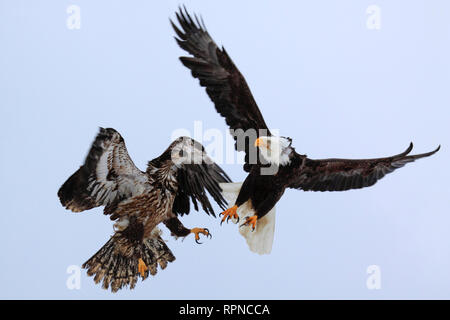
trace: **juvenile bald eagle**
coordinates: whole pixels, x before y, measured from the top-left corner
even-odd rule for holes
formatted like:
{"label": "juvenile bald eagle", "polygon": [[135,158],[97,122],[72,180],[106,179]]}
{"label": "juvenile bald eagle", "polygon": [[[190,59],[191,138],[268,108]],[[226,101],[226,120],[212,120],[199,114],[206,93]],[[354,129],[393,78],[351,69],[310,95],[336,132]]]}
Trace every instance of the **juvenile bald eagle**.
{"label": "juvenile bald eagle", "polygon": [[198,243],[200,234],[211,237],[207,228],[189,229],[183,226],[177,216],[190,213],[190,198],[196,211],[200,210],[197,201],[207,214],[216,216],[206,194],[206,190],[222,209],[226,209],[226,202],[222,196],[219,183],[231,181],[223,170],[207,156],[202,145],[187,137],[178,138],[158,157],[150,161],[145,172],[138,169],[129,156],[123,138],[115,129],[101,129],[95,139],[83,165],[62,185],[58,192],[59,199],[64,207],[74,212],[79,212],[104,205],[104,214],[110,215],[111,220],[115,220],[115,233],[103,247],[83,265],[89,276],[95,275],[94,280],[97,283],[103,280],[103,288],[110,288],[114,292],[128,285],[133,289],[139,276],[144,280],[149,274],[156,275],[158,263],[162,270],[171,262],[176,259],[161,237],[158,224],[163,222],[175,237],[184,237],[192,233]]}
{"label": "juvenile bald eagle", "polygon": [[261,254],[270,253],[272,245],[275,219],[275,205],[288,187],[308,191],[342,191],[372,186],[387,174],[417,159],[430,156],[439,150],[439,147],[432,152],[414,155],[408,155],[412,149],[412,143],[403,153],[385,158],[356,160],[344,159],[332,159],[314,160],[297,153],[292,145],[292,139],[285,137],[276,137],[271,134],[245,80],[223,47],[219,49],[208,33],[204,24],[194,14],[194,20],[186,9],[180,9],[176,15],[180,28],[170,21],[177,35],[175,38],[179,46],[193,56],[180,58],[182,64],[191,70],[192,76],[198,79],[215,105],[217,112],[224,117],[236,141],[235,149],[246,152],[244,170],[249,173],[243,184],[234,184],[222,185],[224,195],[233,205],[223,213],[223,220],[245,218],[242,226],[249,225],[254,232],[249,232],[249,228],[240,228],[240,232],[244,235],[251,250]]}

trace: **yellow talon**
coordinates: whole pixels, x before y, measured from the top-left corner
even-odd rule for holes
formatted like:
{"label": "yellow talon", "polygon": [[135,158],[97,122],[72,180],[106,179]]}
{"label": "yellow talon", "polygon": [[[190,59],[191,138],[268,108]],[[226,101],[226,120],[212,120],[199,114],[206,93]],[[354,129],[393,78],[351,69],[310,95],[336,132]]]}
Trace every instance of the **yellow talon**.
{"label": "yellow talon", "polygon": [[200,238],[199,234],[201,233],[202,234],[208,237],[212,238],[211,234],[210,234],[208,229],[206,228],[194,228],[190,230],[190,232],[195,234],[195,241],[199,244],[201,243],[198,241]]}
{"label": "yellow talon", "polygon": [[256,223],[258,219],[258,216],[256,215],[254,215],[250,217],[247,217],[246,221],[240,226],[249,225],[251,225],[253,231],[256,227]]}
{"label": "yellow talon", "polygon": [[237,205],[234,205],[234,206],[226,210],[218,216],[223,215],[223,217],[220,224],[222,224],[226,219],[227,223],[229,219],[233,218],[238,220],[239,223],[239,217],[237,213]]}
{"label": "yellow talon", "polygon": [[148,268],[145,263],[141,258],[139,258],[138,265],[138,271],[141,275],[143,277],[145,276],[145,272],[149,269]]}

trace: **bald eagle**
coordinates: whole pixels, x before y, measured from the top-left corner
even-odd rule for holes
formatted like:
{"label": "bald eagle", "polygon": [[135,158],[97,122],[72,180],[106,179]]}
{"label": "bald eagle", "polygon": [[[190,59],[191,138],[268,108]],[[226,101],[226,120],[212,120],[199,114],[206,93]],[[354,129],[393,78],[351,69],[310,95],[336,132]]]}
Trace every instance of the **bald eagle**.
{"label": "bald eagle", "polygon": [[192,200],[195,210],[199,210],[198,202],[206,213],[215,216],[212,206],[207,197],[206,190],[222,209],[226,210],[226,202],[222,196],[219,183],[231,182],[226,173],[207,156],[202,145],[189,137],[179,137],[158,157],[150,161],[145,172],[136,167],[128,154],[123,137],[115,130],[101,128],[92,145],[84,163],[59,189],[58,195],[62,205],[73,212],[79,212],[104,205],[104,214],[115,220],[115,233],[107,243],[83,265],[89,276],[93,276],[96,283],[103,280],[102,287],[107,290],[110,285],[113,292],[129,285],[133,289],[139,276],[145,281],[149,274],[156,274],[158,265],[164,270],[168,263],[176,259],[161,237],[158,224],[163,222],[174,235],[181,238],[193,233],[197,243],[201,235],[212,237],[207,228],[186,228],[177,217],[190,213],[190,200]]}
{"label": "bald eagle", "polygon": [[203,20],[194,15],[194,20],[187,10],[180,8],[176,15],[180,27],[170,21],[177,36],[175,38],[179,46],[190,54],[190,57],[180,57],[182,64],[191,70],[192,76],[199,79],[200,85],[205,88],[218,113],[224,117],[236,142],[235,146],[236,150],[245,152],[245,161],[244,170],[249,173],[243,183],[223,185],[224,195],[233,205],[223,213],[222,222],[232,219],[237,222],[241,218],[245,218],[241,226],[248,226],[252,228],[240,228],[240,232],[244,235],[251,250],[261,254],[270,253],[273,239],[275,218],[275,205],[281,198],[286,188],[292,188],[307,191],[342,191],[372,186],[381,178],[408,163],[417,159],[430,156],[438,151],[439,147],[431,152],[409,156],[413,143],[403,152],[393,156],[374,159],[331,159],[315,160],[296,152],[293,146],[291,138],[272,135],[260,111],[244,78],[223,47],[219,48],[208,33]]}

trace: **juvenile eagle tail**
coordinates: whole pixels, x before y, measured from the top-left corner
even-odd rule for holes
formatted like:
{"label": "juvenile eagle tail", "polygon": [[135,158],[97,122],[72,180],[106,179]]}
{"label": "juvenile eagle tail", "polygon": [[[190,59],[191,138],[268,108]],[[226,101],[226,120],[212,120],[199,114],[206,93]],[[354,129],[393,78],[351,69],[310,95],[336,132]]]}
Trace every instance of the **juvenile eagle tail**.
{"label": "juvenile eagle tail", "polygon": [[[94,255],[89,260],[84,263],[82,267],[86,269],[89,276],[94,276],[95,284],[103,280],[102,287],[107,290],[110,286],[112,292],[116,292],[123,287],[129,286],[133,290],[139,276],[145,281],[149,274],[156,275],[158,265],[164,270],[168,263],[174,261],[175,257],[160,236],[160,230],[156,227],[151,236],[140,241],[132,242],[123,232],[116,232],[106,244]],[[146,264],[146,270],[141,274],[138,269],[140,258]]]}
{"label": "juvenile eagle tail", "polygon": [[[256,227],[254,231],[247,227],[239,227],[240,234],[246,239],[249,249],[253,252],[260,254],[268,254],[271,252],[273,243],[275,226],[275,206],[263,217],[257,220]],[[227,200],[230,206],[234,205],[242,185],[242,183],[221,183],[220,185],[223,197]],[[254,213],[249,200],[247,202],[240,206],[237,211],[240,221],[245,221],[245,218],[254,215]]]}

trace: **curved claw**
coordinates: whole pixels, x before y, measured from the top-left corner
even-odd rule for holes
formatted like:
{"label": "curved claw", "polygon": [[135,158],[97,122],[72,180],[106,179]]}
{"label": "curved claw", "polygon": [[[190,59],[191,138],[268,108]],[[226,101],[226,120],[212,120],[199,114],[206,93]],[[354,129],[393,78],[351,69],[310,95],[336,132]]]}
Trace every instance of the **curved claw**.
{"label": "curved claw", "polygon": [[221,226],[224,221],[225,221],[228,223],[230,219],[234,218],[237,219],[237,224],[239,221],[239,217],[237,213],[237,209],[238,209],[237,205],[234,205],[234,206],[230,208],[219,214],[219,218],[222,214],[223,216],[223,217],[220,224]]}
{"label": "curved claw", "polygon": [[206,233],[206,237],[210,237],[208,238],[212,239],[212,236],[209,230],[210,229],[204,228],[204,232],[205,230],[207,234]]}
{"label": "curved claw", "polygon": [[208,237],[212,238],[212,236],[207,228],[193,228],[192,230],[191,228],[191,233],[194,233],[195,235],[195,242],[198,244],[202,244],[202,242],[199,242],[200,238],[199,234],[202,234]]}
{"label": "curved claw", "polygon": [[212,235],[211,234],[207,228],[205,228],[205,230],[207,233],[206,237],[210,237],[208,238],[212,239]]}
{"label": "curved claw", "polygon": [[246,221],[241,225],[240,226],[240,227],[248,225],[251,225],[252,229],[252,233],[256,228],[256,223],[258,219],[258,216],[256,215],[254,215],[250,217],[246,217]]}

